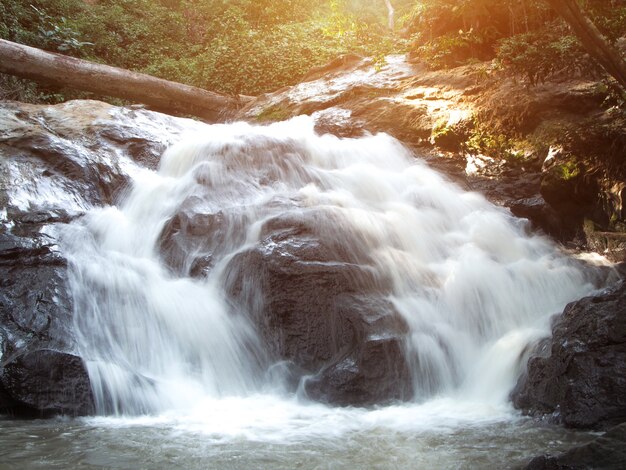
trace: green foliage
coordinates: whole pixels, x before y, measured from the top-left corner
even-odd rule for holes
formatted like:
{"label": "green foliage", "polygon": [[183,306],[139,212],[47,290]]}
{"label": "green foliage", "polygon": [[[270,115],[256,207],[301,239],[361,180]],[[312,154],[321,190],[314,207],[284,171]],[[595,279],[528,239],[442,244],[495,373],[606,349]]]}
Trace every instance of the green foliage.
{"label": "green foliage", "polygon": [[626,34],[626,1],[622,0],[587,0],[585,3],[590,13],[594,23],[599,29],[611,42],[615,42]]}
{"label": "green foliage", "polygon": [[585,234],[587,238],[591,238],[596,230],[596,225],[591,219],[585,218],[583,221],[583,231]]}
{"label": "green foliage", "polygon": [[55,90],[38,86],[36,83],[8,75],[4,75],[0,74],[0,99],[7,100],[11,100],[36,103],[58,103],[64,101],[65,97],[64,95]]}
{"label": "green foliage", "polygon": [[474,155],[483,155],[498,160],[504,160],[513,165],[525,163],[531,152],[523,151],[530,145],[526,142],[494,130],[493,125],[484,122],[477,116],[473,116],[469,119],[464,119],[451,123],[447,117],[442,117],[435,123],[431,132],[430,141],[440,149],[455,152],[462,151]]}
{"label": "green foliage", "polygon": [[[488,60],[497,56],[498,62],[505,71],[528,79],[533,85],[560,71],[571,73],[593,74],[597,69],[584,52],[577,38],[572,35],[564,23],[549,7],[546,0],[418,0],[407,21],[409,31],[412,35],[412,53],[434,68],[444,68],[457,66],[476,60]],[[626,0],[583,0],[583,6],[599,29],[613,42],[626,34]]]}
{"label": "green foliage", "polygon": [[498,133],[493,133],[490,129],[485,126],[476,123],[469,137],[463,146],[466,151],[473,154],[482,154],[497,159],[502,159],[514,163],[520,162],[524,157],[524,153],[517,149],[516,141],[510,137],[506,135]]}
{"label": "green foliage", "polygon": [[[208,76],[207,88],[219,86],[220,77],[225,76],[232,77],[229,91],[250,94],[256,94],[273,90],[285,85],[292,84],[303,76],[314,64],[327,62],[343,51],[335,44],[326,44],[305,39],[321,35],[321,31],[313,25],[306,27],[285,25],[270,33],[251,41],[247,33],[241,33],[236,40],[232,40],[227,43],[222,43],[214,57],[214,68]],[[244,51],[244,55],[239,55],[236,51]],[[250,57],[254,57],[254,61],[249,61]]]}
{"label": "green foliage", "polygon": [[[379,10],[371,7],[374,5],[383,6],[385,2],[379,1],[366,3],[364,10],[358,7],[363,7],[363,2],[355,2],[348,0],[331,0],[329,4],[329,13],[321,24],[323,33],[327,42],[335,43],[342,49],[342,53],[351,52],[372,57],[375,63],[376,68],[380,69],[385,63],[385,56],[394,53],[403,53],[407,51],[408,43],[406,39],[390,34],[385,23],[381,22],[382,15]],[[378,15],[373,13],[378,10]]]}
{"label": "green foliage", "polygon": [[472,30],[466,31],[460,30],[454,33],[447,33],[432,40],[419,47],[417,51],[418,55],[432,67],[437,69],[454,67],[468,63],[472,59],[485,60],[490,58],[491,54],[492,35],[494,35],[494,30],[487,29],[481,33]]}
{"label": "green foliage", "polygon": [[[509,73],[525,78],[533,85],[543,81],[552,75],[562,73],[569,75],[578,74],[586,76],[598,76],[600,68],[586,52],[577,38],[572,35],[568,27],[559,19],[555,19],[542,26],[536,27],[522,34],[515,35],[502,39],[499,43],[497,50],[497,60],[502,69]],[[626,34],[626,2],[622,0],[585,0],[584,5],[593,22],[612,43]]]}
{"label": "green foliage", "polygon": [[123,68],[140,71],[159,60],[184,56],[188,54],[187,36],[182,14],[154,1],[148,0],[101,0],[75,19],[75,23],[86,38],[93,43],[92,58],[101,62]]}
{"label": "green foliage", "polygon": [[573,36],[568,34],[566,29],[557,24],[553,24],[541,30],[517,35],[502,41],[499,46],[497,59],[500,66],[509,72],[528,79],[532,85],[546,80],[549,76],[559,72],[564,72],[570,75],[576,73],[592,73],[596,71],[595,65],[585,53],[578,40]]}
{"label": "green foliage", "polygon": [[[82,0],[35,0],[23,2],[18,2],[10,0],[0,0],[0,38],[10,40],[46,50],[77,56],[88,56],[90,45],[84,38],[74,22],[70,17],[75,17],[81,14],[86,6]],[[28,81],[5,75],[0,75],[0,98],[32,102],[57,103],[69,98],[83,97],[84,93],[62,91],[57,87],[44,86]]]}
{"label": "green foliage", "polygon": [[364,0],[367,12],[358,10],[357,3],[346,0],[330,0],[312,3],[307,0],[102,0],[91,4],[78,0],[33,0],[32,6],[27,2],[18,5],[12,0],[0,0],[0,37],[52,51],[56,51],[225,93],[255,95],[296,83],[311,68],[326,63],[339,55],[351,52],[374,57],[377,66],[382,66],[386,54],[401,50],[405,43],[400,38],[391,38],[386,28],[384,2]]}
{"label": "green foliage", "polygon": [[437,139],[448,134],[452,130],[448,125],[448,118],[442,117],[436,121],[433,127],[431,134],[431,139]]}
{"label": "green foliage", "polygon": [[287,23],[302,22],[307,21],[310,10],[310,0],[286,0],[269,2],[265,1],[251,0],[239,0],[246,22],[256,28],[270,27]]}
{"label": "green foliage", "polygon": [[79,0],[34,0],[30,2],[17,2],[9,0],[0,0],[0,37],[9,40],[49,50],[69,53],[81,51],[87,44],[81,40],[80,33],[68,18],[79,13],[85,5]]}
{"label": "green foliage", "polygon": [[464,148],[464,145],[470,134],[473,124],[462,121],[454,123],[450,123],[448,117],[443,117],[438,119],[432,129],[430,139],[431,143],[435,145],[441,149],[455,152]]}
{"label": "green foliage", "polygon": [[611,82],[605,80],[597,85],[597,90],[599,94],[603,94],[606,96],[603,102],[603,107],[607,108],[615,117],[621,117],[622,119],[626,119],[626,93],[623,89]]}
{"label": "green foliage", "polygon": [[[386,3],[381,0],[323,0],[317,3],[306,0],[100,0],[93,2],[78,0],[0,0],[0,37],[47,50],[64,53],[225,93],[258,94],[296,83],[311,68],[324,64],[341,54],[352,53],[373,57],[377,69],[384,65],[386,55],[410,50],[434,68],[444,68],[496,57],[505,71],[524,77],[535,83],[560,70],[587,73],[592,67],[579,45],[542,0],[392,0],[396,13],[396,35],[388,31]],[[585,4],[602,31],[613,41],[626,34],[626,0],[585,0]],[[57,100],[59,91],[29,87],[25,97],[40,94],[42,100]],[[2,80],[5,95],[21,83]],[[66,96],[76,95],[63,91]]]}
{"label": "green foliage", "polygon": [[37,13],[39,20],[38,32],[40,37],[49,48],[56,47],[57,51],[65,53],[72,53],[78,56],[86,46],[92,46],[93,43],[78,40],[81,34],[71,27],[64,15],[57,19],[48,15],[43,9],[39,9],[32,5],[29,6]]}
{"label": "green foliage", "polygon": [[568,181],[577,177],[581,174],[581,172],[577,162],[573,161],[565,161],[563,164],[556,165],[554,169],[559,178],[565,181]]}
{"label": "green foliage", "polygon": [[528,0],[521,2],[517,0],[420,0],[416,5],[408,20],[408,28],[413,38],[412,51],[433,68],[443,68],[457,66],[472,60],[486,60],[494,57],[498,40],[530,29],[546,21],[549,14],[542,1]]}

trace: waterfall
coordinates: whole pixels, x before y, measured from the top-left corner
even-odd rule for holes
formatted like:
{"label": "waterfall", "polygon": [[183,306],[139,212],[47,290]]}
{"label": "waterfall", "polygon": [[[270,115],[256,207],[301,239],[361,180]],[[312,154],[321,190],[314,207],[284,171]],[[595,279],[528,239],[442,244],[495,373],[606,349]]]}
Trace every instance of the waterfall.
{"label": "waterfall", "polygon": [[[224,289],[226,266],[236,255],[259,243],[264,222],[279,215],[322,208],[333,217],[317,219],[319,231],[349,252],[366,253],[373,270],[390,283],[389,300],[408,325],[405,343],[417,402],[437,397],[469,396],[487,402],[504,402],[519,370],[520,356],[529,343],[547,333],[550,315],[595,289],[578,262],[565,255],[544,237],[530,234],[526,222],[489,203],[481,195],[465,192],[417,159],[394,138],[384,134],[348,139],[316,135],[312,119],[301,117],[263,127],[240,123],[207,126],[205,133],[187,138],[164,153],[158,172],[139,170],[119,207],[96,208],[64,231],[64,251],[68,253],[80,355],[86,359],[100,414],[138,414],[173,409],[211,397],[224,400],[277,390],[275,361],[248,314],[230,300]],[[177,228],[195,214],[202,214],[193,234],[201,241],[202,253],[174,235]],[[164,239],[168,230],[174,234],[166,248]]]}

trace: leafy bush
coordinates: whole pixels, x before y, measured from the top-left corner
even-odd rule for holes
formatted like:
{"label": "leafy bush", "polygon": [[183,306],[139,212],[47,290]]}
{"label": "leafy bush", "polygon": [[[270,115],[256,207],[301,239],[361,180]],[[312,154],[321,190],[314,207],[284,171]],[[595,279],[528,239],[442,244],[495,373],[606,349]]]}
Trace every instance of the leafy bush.
{"label": "leafy bush", "polygon": [[73,53],[73,55],[80,55],[86,46],[92,46],[93,43],[78,40],[81,34],[71,27],[64,15],[57,19],[48,15],[45,10],[39,9],[32,5],[29,6],[36,12],[39,18],[38,34],[48,48],[52,48],[56,47],[57,51],[65,53]]}
{"label": "leafy bush", "polygon": [[516,148],[516,142],[508,136],[503,134],[494,133],[489,129],[484,126],[477,125],[473,130],[470,136],[463,146],[466,152],[473,154],[482,154],[497,159],[503,159],[513,163],[519,162],[524,158],[524,154]]}
{"label": "leafy bush", "polygon": [[167,58],[184,57],[188,52],[188,38],[182,14],[156,2],[148,0],[101,0],[73,20],[86,39],[94,44],[92,51],[92,59],[123,68],[139,71],[157,61]]}
{"label": "leafy bush", "polygon": [[626,34],[626,0],[587,0],[587,6],[595,24],[602,33],[613,43]]}
{"label": "leafy bush", "polygon": [[[412,52],[433,68],[443,68],[456,66],[475,60],[485,60],[493,58],[497,55],[499,63],[504,69],[514,74],[526,77],[534,84],[561,70],[571,73],[594,73],[595,68],[584,52],[578,41],[561,20],[549,7],[545,0],[418,0],[409,18],[407,27],[412,36]],[[600,30],[613,42],[626,34],[626,0],[583,0],[584,7]]]}
{"label": "leafy bush", "polygon": [[78,0],[50,0],[46,1],[36,0],[29,2],[17,2],[9,0],[0,0],[0,38],[29,45],[40,48],[53,51],[60,51],[65,53],[80,52],[87,44],[81,41],[80,33],[68,19],[72,15],[80,14],[85,4]]}
{"label": "leafy bush", "polygon": [[[309,69],[327,62],[338,55],[351,51],[380,57],[396,48],[397,41],[386,40],[386,33],[347,14],[338,2],[330,2],[329,11],[323,14],[304,0],[257,1],[247,0],[180,1],[174,8],[148,0],[102,0],[77,21],[84,35],[94,44],[93,55],[95,59],[110,64],[225,93],[254,95],[274,90],[283,86],[296,83]],[[150,18],[145,18],[145,12],[148,8],[151,12]]]}
{"label": "leafy bush", "polygon": [[517,35],[503,40],[500,44],[498,51],[497,59],[500,66],[510,73],[527,78],[532,85],[544,81],[548,77],[559,72],[565,72],[569,74],[580,73],[592,74],[596,71],[594,64],[575,37],[568,34],[567,30],[556,23],[538,31]]}
{"label": "leafy bush", "polygon": [[465,32],[461,30],[455,33],[448,33],[430,41],[421,46],[417,50],[417,55],[430,66],[435,69],[455,67],[467,63],[471,60],[487,60],[493,57],[492,44],[495,31],[491,29],[487,29],[481,33],[470,30]]}
{"label": "leafy bush", "polygon": [[[77,56],[88,56],[91,44],[84,40],[79,30],[69,18],[80,14],[86,6],[81,0],[33,0],[29,2],[18,2],[10,0],[0,0],[0,38],[28,45],[46,50]],[[0,75],[0,98],[30,102],[57,103],[69,98],[84,97],[85,93],[61,91],[58,87],[41,85],[33,82],[6,75]]]}
{"label": "leafy bush", "polygon": [[495,56],[497,42],[501,39],[524,31],[528,31],[547,21],[553,14],[541,0],[527,0],[523,2],[516,0],[422,0],[417,2],[413,11],[408,20],[408,30],[413,39],[413,52],[433,68],[442,68],[460,65],[472,60],[487,60]]}

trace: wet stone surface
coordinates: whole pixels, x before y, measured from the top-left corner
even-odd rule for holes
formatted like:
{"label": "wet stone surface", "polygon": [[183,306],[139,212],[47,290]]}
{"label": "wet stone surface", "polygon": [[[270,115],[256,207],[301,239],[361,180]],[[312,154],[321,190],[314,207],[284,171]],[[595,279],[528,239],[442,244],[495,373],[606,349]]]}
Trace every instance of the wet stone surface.
{"label": "wet stone surface", "polygon": [[[64,224],[71,222],[91,208],[115,203],[131,180],[131,176],[142,167],[156,168],[162,152],[184,132],[200,128],[202,124],[136,108],[120,108],[96,101],[74,101],[55,106],[43,106],[4,102],[0,110],[0,248],[0,346],[2,385],[0,392],[0,408],[15,409],[16,413],[49,414],[53,413],[84,414],[92,411],[87,397],[88,379],[79,358],[70,354],[75,351],[72,311],[73,305],[68,283],[67,260],[59,248],[58,238]],[[49,395],[32,389],[36,385],[41,390],[49,388]]]}
{"label": "wet stone surface", "polygon": [[563,314],[555,319],[552,330],[552,338],[541,343],[529,361],[527,373],[521,377],[512,394],[512,399],[515,406],[532,415],[551,415],[553,419],[569,427],[604,429],[626,420],[626,285],[623,281],[620,285],[604,293],[579,300],[568,305]]}

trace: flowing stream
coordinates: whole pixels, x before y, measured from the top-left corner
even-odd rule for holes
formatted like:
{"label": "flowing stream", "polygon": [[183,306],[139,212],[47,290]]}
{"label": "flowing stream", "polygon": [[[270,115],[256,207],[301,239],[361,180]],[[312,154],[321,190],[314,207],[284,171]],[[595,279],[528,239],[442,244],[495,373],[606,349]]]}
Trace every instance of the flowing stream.
{"label": "flowing stream", "polygon": [[[550,317],[561,311],[566,304],[596,289],[581,262],[565,255],[546,239],[528,232],[527,223],[492,205],[478,194],[465,192],[412,156],[400,143],[385,134],[354,139],[315,135],[311,118],[302,117],[264,127],[240,123],[210,126],[205,134],[187,138],[164,154],[158,172],[136,169],[133,184],[118,207],[97,208],[64,229],[63,248],[70,260],[79,353],[87,360],[99,416],[76,420],[61,419],[31,423],[3,421],[7,434],[1,455],[9,465],[29,456],[33,468],[257,468],[503,468],[519,465],[535,454],[564,449],[588,437],[519,416],[507,401],[529,344],[548,333]],[[408,402],[370,408],[328,406],[311,402],[302,391],[289,388],[249,316],[232,305],[224,290],[227,268],[235,256],[260,243],[264,223],[281,214],[305,215],[320,208],[333,217],[316,219],[320,231],[353,253],[367,253],[371,268],[391,283],[389,299],[408,325],[405,344],[416,396]],[[204,244],[178,251],[176,260],[162,254],[163,232],[180,209],[218,217],[219,225],[198,233]],[[191,276],[199,259],[207,260],[200,276]],[[41,439],[38,446],[20,446],[27,439]],[[249,285],[254,295],[264,295],[259,286]]]}

